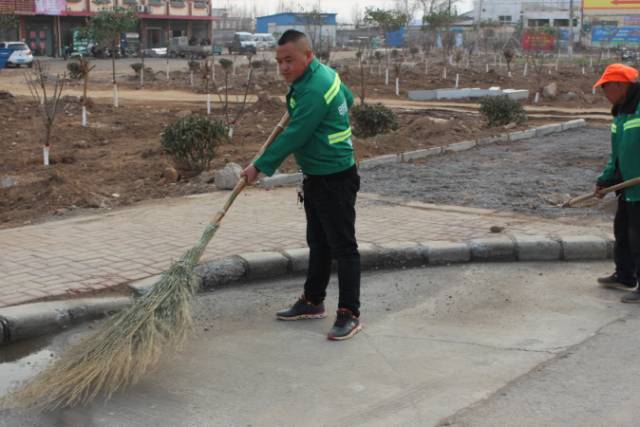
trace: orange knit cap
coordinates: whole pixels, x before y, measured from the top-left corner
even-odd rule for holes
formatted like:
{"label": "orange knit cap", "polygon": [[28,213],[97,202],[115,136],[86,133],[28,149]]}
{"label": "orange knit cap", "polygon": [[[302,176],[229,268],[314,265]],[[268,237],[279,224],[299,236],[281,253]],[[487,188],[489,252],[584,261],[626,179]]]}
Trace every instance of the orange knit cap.
{"label": "orange knit cap", "polygon": [[638,80],[639,72],[634,68],[623,64],[616,63],[608,65],[604,72],[600,78],[593,87],[594,89],[601,86],[606,83],[611,82],[618,82],[633,83]]}

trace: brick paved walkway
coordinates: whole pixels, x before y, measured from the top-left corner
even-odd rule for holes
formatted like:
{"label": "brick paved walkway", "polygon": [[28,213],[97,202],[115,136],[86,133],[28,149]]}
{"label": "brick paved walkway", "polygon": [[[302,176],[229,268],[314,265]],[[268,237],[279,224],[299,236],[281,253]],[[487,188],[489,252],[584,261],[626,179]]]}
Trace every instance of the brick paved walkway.
{"label": "brick paved walkway", "polygon": [[[195,242],[208,220],[222,205],[228,193],[217,192],[202,195],[155,201],[101,215],[81,217],[0,231],[0,306],[11,305],[45,297],[103,289],[160,273]],[[610,231],[610,225],[603,223],[578,223],[570,220],[560,222],[478,209],[467,209],[416,203],[396,204],[374,195],[360,194],[357,227],[359,241],[375,243],[438,240],[462,241],[491,234],[489,228],[493,225],[504,226],[506,233],[535,235],[564,234],[602,234]],[[304,233],[305,229],[304,211],[296,205],[294,189],[287,188],[274,190],[251,189],[239,197],[205,254],[204,260],[243,252],[305,247]]]}

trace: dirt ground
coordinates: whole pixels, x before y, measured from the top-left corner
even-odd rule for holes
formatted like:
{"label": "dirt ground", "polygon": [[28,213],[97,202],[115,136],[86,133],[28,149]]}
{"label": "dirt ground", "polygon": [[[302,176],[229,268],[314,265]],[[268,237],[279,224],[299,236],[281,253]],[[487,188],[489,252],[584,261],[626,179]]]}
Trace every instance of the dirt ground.
{"label": "dirt ground", "polygon": [[[80,126],[81,105],[76,97],[66,97],[58,117],[51,141],[51,166],[42,166],[42,145],[43,126],[34,103],[29,98],[0,99],[0,121],[4,124],[0,147],[3,156],[0,165],[0,229],[81,213],[102,211],[144,200],[214,191],[214,171],[231,161],[244,166],[249,163],[284,111],[284,105],[276,99],[263,97],[255,104],[250,105],[235,128],[233,140],[220,145],[210,169],[197,176],[178,171],[179,177],[174,174],[172,159],[161,149],[160,136],[165,126],[179,117],[192,113],[206,114],[205,107],[187,103],[146,102],[139,105],[124,104],[117,109],[103,101],[90,108],[89,127]],[[357,159],[447,144],[502,132],[503,128],[489,128],[477,114],[442,112],[408,112],[399,112],[399,130],[369,139],[353,138]],[[298,170],[291,157],[281,167],[281,172],[292,172]],[[512,129],[524,128],[532,122]],[[220,118],[220,110],[213,112]]]}
{"label": "dirt ground", "polygon": [[377,167],[363,174],[362,190],[402,199],[434,203],[512,211],[553,218],[570,217],[575,218],[608,219],[615,208],[615,198],[607,196],[606,202],[575,208],[562,208],[557,205],[573,196],[593,191],[596,178],[607,161],[610,149],[609,130],[603,127],[589,127],[560,134],[509,144],[503,143],[475,148],[468,151],[440,156],[417,162]]}
{"label": "dirt ground", "polygon": [[[213,179],[214,171],[230,161],[243,165],[247,164],[264,141],[284,110],[283,103],[263,95],[283,95],[288,88],[275,71],[273,59],[268,67],[255,70],[253,83],[249,88],[249,94],[263,93],[261,101],[249,106],[236,126],[233,141],[221,145],[210,169],[195,177],[183,172],[177,176],[169,169],[173,162],[161,149],[160,136],[165,126],[177,118],[192,113],[206,114],[205,105],[187,102],[181,95],[203,91],[201,75],[195,72],[193,88],[186,61],[172,62],[168,81],[164,61],[149,61],[155,68],[145,74],[145,94],[159,94],[158,101],[141,96],[140,100],[124,102],[116,109],[110,106],[108,98],[99,98],[90,110],[88,129],[80,126],[80,105],[77,98],[67,97],[53,133],[50,168],[42,167],[42,124],[34,104],[26,97],[0,100],[0,120],[3,124],[0,146],[0,229],[54,218],[65,217],[89,209],[98,211],[131,204],[142,200],[214,191]],[[561,64],[558,70],[550,63],[540,75],[529,69],[529,76],[523,76],[523,63],[513,64],[512,77],[508,77],[506,67],[491,62],[487,73],[483,57],[467,68],[447,65],[448,79],[442,77],[443,63],[439,59],[429,63],[429,72],[425,74],[425,65],[420,59],[407,57],[400,73],[401,96],[395,97],[393,66],[390,85],[384,85],[384,64],[371,63],[365,70],[367,97],[406,100],[408,90],[453,87],[456,73],[460,74],[460,87],[480,87],[527,88],[531,91],[530,106],[536,89],[553,81],[558,84],[558,96],[552,99],[542,98],[540,104],[558,107],[608,107],[602,94],[591,95],[591,86],[597,77],[590,69],[583,75],[579,65]],[[357,159],[446,144],[503,132],[502,128],[488,128],[477,114],[448,111],[399,111],[399,130],[369,139],[354,138]],[[333,64],[358,98],[361,90],[360,68],[355,58],[342,57]],[[139,79],[129,65],[138,59],[117,61],[118,80],[122,93],[137,94]],[[96,60],[97,69],[91,76],[90,91],[111,90],[110,61]],[[247,65],[239,65],[228,79],[229,94],[242,95],[246,89]],[[23,70],[12,69],[2,71],[2,88],[15,88],[17,92],[25,96]],[[221,95],[226,92],[222,69],[216,65],[216,94]],[[57,73],[65,69],[66,62],[52,60],[50,71]],[[290,158],[280,167],[283,172],[296,171],[295,163]],[[67,89],[81,89],[81,81],[67,81]],[[535,125],[541,121],[530,121],[527,125]],[[213,114],[220,116],[219,108]]]}

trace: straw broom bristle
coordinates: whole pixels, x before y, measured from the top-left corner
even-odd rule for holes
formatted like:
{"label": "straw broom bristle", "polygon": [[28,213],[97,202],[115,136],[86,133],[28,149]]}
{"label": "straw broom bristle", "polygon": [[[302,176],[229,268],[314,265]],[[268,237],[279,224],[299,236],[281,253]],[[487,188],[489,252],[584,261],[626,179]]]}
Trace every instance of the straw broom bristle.
{"label": "straw broom bristle", "polygon": [[158,361],[161,355],[168,349],[179,349],[192,328],[191,303],[199,285],[193,276],[193,270],[208,243],[218,228],[218,224],[210,224],[195,247],[188,251],[166,271],[150,291],[135,301],[130,307],[107,320],[100,331],[74,345],[62,354],[59,359],[20,388],[0,399],[0,408],[30,408],[49,410],[87,404],[99,396],[109,398],[117,391],[137,383]]}

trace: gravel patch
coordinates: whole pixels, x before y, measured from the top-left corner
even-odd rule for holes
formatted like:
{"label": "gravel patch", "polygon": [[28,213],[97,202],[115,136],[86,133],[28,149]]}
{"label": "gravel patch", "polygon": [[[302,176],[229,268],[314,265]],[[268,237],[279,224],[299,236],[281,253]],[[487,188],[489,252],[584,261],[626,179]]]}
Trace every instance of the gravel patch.
{"label": "gravel patch", "polygon": [[614,198],[608,195],[607,201],[593,206],[567,209],[556,206],[569,198],[590,191],[594,188],[596,178],[606,163],[610,150],[610,135],[608,129],[587,127],[539,138],[511,143],[500,143],[474,148],[468,151],[444,154],[413,163],[401,163],[376,167],[362,172],[362,191],[376,193],[395,199],[512,211],[554,218],[567,216],[609,218]]}

